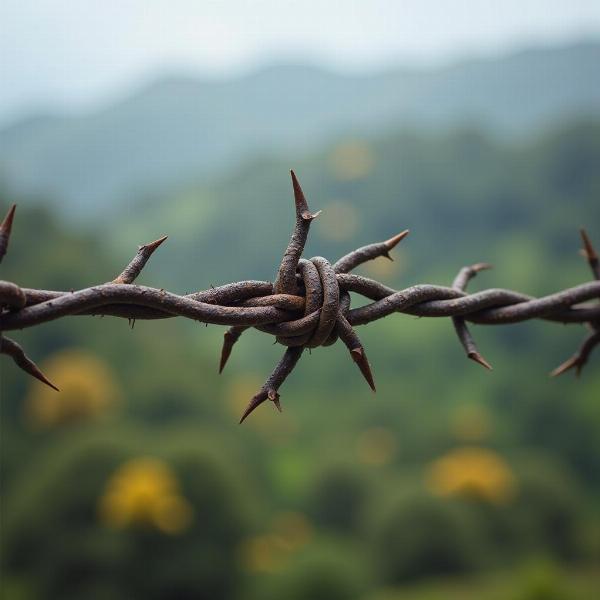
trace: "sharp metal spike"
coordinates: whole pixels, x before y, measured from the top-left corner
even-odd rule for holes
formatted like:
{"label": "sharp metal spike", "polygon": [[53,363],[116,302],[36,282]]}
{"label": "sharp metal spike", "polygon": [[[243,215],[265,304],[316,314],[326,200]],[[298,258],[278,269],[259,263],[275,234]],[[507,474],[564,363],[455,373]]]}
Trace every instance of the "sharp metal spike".
{"label": "sharp metal spike", "polygon": [[294,196],[295,203],[298,214],[302,214],[306,212],[310,213],[307,202],[300,184],[294,171],[295,170],[290,170],[290,173],[292,180]]}
{"label": "sharp metal spike", "polygon": [[593,260],[598,260],[598,256],[593,246],[590,238],[585,229],[581,227],[580,233],[584,247],[584,250],[588,259]]}
{"label": "sharp metal spike", "polygon": [[0,263],[6,253],[8,246],[13,223],[15,211],[16,211],[16,204],[13,204],[8,211],[5,217],[0,225]]}
{"label": "sharp metal spike", "polygon": [[370,365],[368,361],[363,347],[356,347],[358,348],[353,348],[350,352],[352,358],[359,368],[365,379],[373,392],[376,392],[376,388],[371,370]]}
{"label": "sharp metal spike", "polygon": [[29,358],[19,344],[13,340],[2,336],[0,339],[0,353],[6,354],[12,357],[16,365],[24,371],[41,382],[47,385],[56,391],[60,391],[58,387],[53,384],[44,374],[35,363],[34,361]]}
{"label": "sharp metal spike", "polygon": [[0,225],[0,234],[6,235],[10,235],[14,218],[14,216],[16,209],[16,204],[13,204],[9,209],[5,217]]}
{"label": "sharp metal spike", "polygon": [[477,273],[484,270],[488,270],[493,268],[493,265],[489,263],[477,263],[473,265],[471,265],[471,269],[475,272]]}
{"label": "sharp metal spike", "polygon": [[230,327],[225,333],[224,337],[219,367],[219,374],[221,374],[228,361],[232,351],[233,347],[243,332],[248,328],[237,326]]}
{"label": "sharp metal spike", "polygon": [[273,402],[277,409],[281,414],[282,410],[280,402],[280,396],[276,390],[272,388],[268,390],[267,396],[269,400]]}
{"label": "sharp metal spike", "polygon": [[586,230],[582,228],[580,231],[583,243],[583,250],[582,252],[588,263],[596,280],[600,279],[600,263],[598,255],[595,250],[589,237]]}
{"label": "sharp metal spike", "polygon": [[228,330],[224,335],[224,338],[222,347],[220,360],[219,367],[219,374],[221,374],[223,370],[226,365],[231,353],[235,340],[231,340],[231,336]]}
{"label": "sharp metal spike", "polygon": [[[575,367],[578,366],[578,355],[574,355],[553,370],[550,374],[551,377],[556,377],[561,375]],[[580,371],[580,367],[577,368],[577,375]]]}
{"label": "sharp metal spike", "polygon": [[262,403],[267,400],[267,392],[261,391],[256,395],[252,398],[244,412],[239,422],[240,424],[243,423],[246,418]]}
{"label": "sharp metal spike", "polygon": [[131,284],[137,278],[152,255],[156,250],[169,236],[164,236],[156,240],[147,244],[138,247],[138,251],[134,257],[119,276],[111,282],[115,284]]}
{"label": "sharp metal spike", "polygon": [[387,240],[384,243],[388,250],[391,250],[401,241],[409,234],[410,230],[407,229]]}
{"label": "sharp metal spike", "polygon": [[467,356],[470,359],[481,365],[487,369],[489,370],[493,370],[492,366],[489,364],[479,352],[469,352]]}
{"label": "sharp metal spike", "polygon": [[166,235],[162,237],[141,247],[141,248],[145,248],[152,254],[164,241],[168,239],[168,235]]}

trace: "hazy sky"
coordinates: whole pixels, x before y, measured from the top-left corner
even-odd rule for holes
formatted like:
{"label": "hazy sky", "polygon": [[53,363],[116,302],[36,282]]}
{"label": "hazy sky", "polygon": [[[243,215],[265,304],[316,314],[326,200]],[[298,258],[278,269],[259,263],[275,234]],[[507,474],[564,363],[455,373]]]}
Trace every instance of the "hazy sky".
{"label": "hazy sky", "polygon": [[444,62],[473,53],[488,54],[540,42],[547,43],[600,34],[600,0],[282,0],[0,0],[0,122],[35,108],[69,106],[84,107],[125,91],[130,86],[169,70],[189,70],[220,76],[243,71],[264,63],[305,60],[345,69],[361,69],[396,64]]}

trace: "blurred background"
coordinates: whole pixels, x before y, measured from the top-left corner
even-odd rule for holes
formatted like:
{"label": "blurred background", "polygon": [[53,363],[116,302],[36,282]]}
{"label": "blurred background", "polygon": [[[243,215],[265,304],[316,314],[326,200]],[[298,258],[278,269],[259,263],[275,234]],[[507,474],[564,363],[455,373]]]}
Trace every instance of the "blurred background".
{"label": "blurred background", "polygon": [[[379,258],[361,271],[397,288],[424,282],[448,285],[462,266],[486,260],[495,266],[475,279],[471,289],[500,286],[539,296],[592,278],[579,250],[578,228],[584,224],[600,247],[600,4],[590,1],[509,0],[499,3],[435,0],[249,1],[138,0],[4,0],[0,7],[0,214],[18,203],[13,236],[0,276],[28,287],[68,290],[114,279],[142,243],[170,235],[137,281],[183,293],[241,279],[272,279],[294,222],[289,168],[296,169],[312,209],[324,212],[313,225],[306,255],[332,258],[410,227],[411,235],[394,252],[394,263]],[[571,372],[553,381],[547,374],[576,350],[584,327],[535,322],[494,328],[473,327],[482,353],[495,367],[490,373],[465,358],[450,321],[396,316],[360,329],[379,388],[374,398],[339,344],[307,355],[282,389],[283,414],[265,404],[240,427],[237,419],[282,352],[260,333],[245,333],[222,376],[216,375],[223,328],[175,320],[135,323],[109,318],[68,318],[14,335],[62,392],[57,393],[25,376],[7,359],[0,361],[2,598],[314,600],[430,600],[439,599],[590,600],[600,587],[600,371],[596,356],[578,380]]]}

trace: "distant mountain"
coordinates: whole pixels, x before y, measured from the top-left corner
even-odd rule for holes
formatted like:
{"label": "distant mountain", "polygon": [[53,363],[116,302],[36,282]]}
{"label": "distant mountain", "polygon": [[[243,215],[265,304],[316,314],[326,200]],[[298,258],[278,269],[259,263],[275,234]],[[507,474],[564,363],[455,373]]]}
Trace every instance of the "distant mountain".
{"label": "distant mountain", "polygon": [[600,115],[600,41],[557,48],[532,49],[496,59],[474,60],[431,70],[395,70],[367,75],[350,76],[305,66],[277,66],[241,78],[220,81],[191,78],[164,78],[125,99],[88,114],[56,117],[46,116],[20,121],[0,131],[0,180],[19,194],[41,194],[52,197],[64,207],[78,214],[98,214],[128,196],[152,193],[210,174],[257,155],[281,156],[292,150],[297,153],[339,136],[376,134],[391,127],[400,128],[407,125],[431,128],[450,128],[467,123],[478,125],[503,136],[527,135],[565,117]]}

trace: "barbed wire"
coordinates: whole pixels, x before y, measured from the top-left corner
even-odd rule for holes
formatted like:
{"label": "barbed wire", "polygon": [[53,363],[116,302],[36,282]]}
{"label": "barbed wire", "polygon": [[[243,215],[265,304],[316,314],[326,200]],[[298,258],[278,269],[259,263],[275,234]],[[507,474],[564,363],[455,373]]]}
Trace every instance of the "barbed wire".
{"label": "barbed wire", "polygon": [[[600,341],[600,305],[592,301],[600,298],[600,270],[598,257],[586,232],[582,229],[583,252],[595,280],[538,299],[515,291],[495,288],[469,294],[466,290],[469,281],[490,264],[478,263],[461,269],[450,286],[419,284],[398,291],[371,279],[350,272],[360,265],[380,257],[391,259],[390,251],[410,233],[406,230],[388,240],[358,248],[332,264],[324,257],[302,258],[311,223],[320,213],[311,213],[296,175],[291,171],[295,204],[295,227],[273,283],[266,281],[241,281],[185,295],[133,284],[148,260],[168,236],[142,246],[120,275],[110,282],[76,291],[51,291],[25,288],[11,282],[0,281],[0,353],[10,356],[21,369],[54,389],[59,390],[26,354],[17,342],[4,336],[4,332],[27,328],[72,315],[106,315],[134,320],[183,317],[209,324],[227,325],[218,370],[222,372],[235,344],[246,329],[252,327],[271,335],[287,350],[265,383],[249,403],[240,422],[265,401],[270,400],[281,411],[279,389],[297,363],[305,349],[331,345],[340,339],[374,392],[375,383],[365,350],[354,328],[397,313],[426,317],[450,317],[467,357],[488,369],[492,368],[479,352],[467,323],[495,325],[538,319],[566,323],[583,323],[591,330],[576,353],[552,372],[554,377],[574,368],[578,375]],[[0,263],[7,250],[16,207],[12,206],[0,227]],[[372,302],[356,308],[351,307],[351,293],[362,295]]]}

